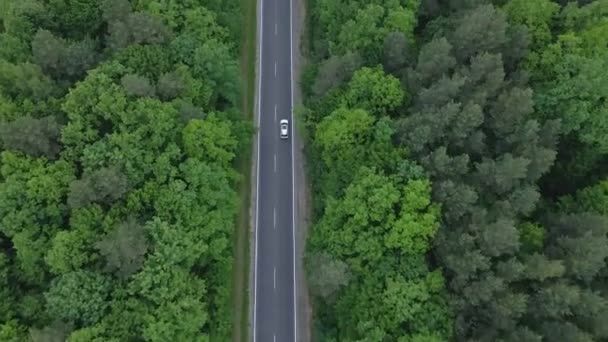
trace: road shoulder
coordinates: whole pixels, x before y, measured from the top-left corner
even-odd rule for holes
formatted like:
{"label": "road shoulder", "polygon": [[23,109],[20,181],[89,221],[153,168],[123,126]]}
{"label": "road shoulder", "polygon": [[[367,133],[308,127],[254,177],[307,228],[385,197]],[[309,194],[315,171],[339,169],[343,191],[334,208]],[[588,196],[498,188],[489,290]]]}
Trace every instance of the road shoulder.
{"label": "road shoulder", "polygon": [[[310,212],[311,204],[310,188],[306,172],[306,159],[304,153],[304,140],[300,138],[303,134],[297,134],[294,141],[295,159],[295,183],[298,190],[295,197],[296,203],[296,266],[298,298],[297,303],[298,342],[311,342],[311,324],[312,311],[304,266],[304,256],[306,240],[311,217]],[[301,72],[306,61],[302,54],[301,46],[306,20],[306,0],[293,0],[293,35],[292,39],[293,57],[292,71],[293,75],[293,100],[294,109],[302,106],[302,95],[300,84]],[[304,128],[299,124],[300,129]]]}
{"label": "road shoulder", "polygon": [[255,64],[255,75],[253,113],[253,123],[256,131],[252,140],[251,169],[251,175],[250,179],[251,185],[251,192],[249,210],[250,229],[249,236],[250,236],[249,243],[250,264],[249,271],[249,320],[247,336],[247,341],[252,341],[252,334],[254,312],[255,288],[255,274],[256,232],[256,216],[257,208],[259,148],[258,142],[259,129],[260,125],[259,118],[259,109],[261,89],[260,88],[260,82],[261,72],[260,67],[261,33],[261,1],[255,0],[256,4]]}

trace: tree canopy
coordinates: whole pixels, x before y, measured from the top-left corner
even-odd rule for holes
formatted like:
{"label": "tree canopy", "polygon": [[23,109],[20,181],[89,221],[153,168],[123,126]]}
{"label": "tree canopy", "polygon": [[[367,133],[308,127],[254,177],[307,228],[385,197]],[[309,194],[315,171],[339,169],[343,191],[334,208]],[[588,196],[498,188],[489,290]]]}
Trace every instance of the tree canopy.
{"label": "tree canopy", "polygon": [[606,311],[608,300],[606,269],[608,239],[606,130],[606,35],[608,8],[605,1],[582,1],[574,2],[543,0],[357,1],[317,0],[311,3],[309,59],[302,82],[306,100],[303,117],[310,141],[307,152],[313,186],[314,217],[307,250],[309,282],[315,303],[315,338],[328,341],[598,341],[608,338],[607,330],[600,322]]}
{"label": "tree canopy", "polygon": [[238,40],[240,28],[227,25],[241,10],[239,2],[190,1],[66,0],[3,1],[0,5],[0,341],[224,341],[230,338],[232,324],[229,319],[233,235],[238,199],[235,189],[240,179],[233,162],[248,140],[251,127],[238,110]]}

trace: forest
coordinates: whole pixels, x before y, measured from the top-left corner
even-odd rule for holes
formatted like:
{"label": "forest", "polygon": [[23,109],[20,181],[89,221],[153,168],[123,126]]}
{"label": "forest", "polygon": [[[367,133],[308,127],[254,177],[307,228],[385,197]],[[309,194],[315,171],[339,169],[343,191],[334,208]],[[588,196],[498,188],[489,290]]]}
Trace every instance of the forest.
{"label": "forest", "polygon": [[304,127],[309,177],[312,181],[313,222],[307,243],[306,265],[313,302],[313,341],[429,342],[434,341],[558,341],[562,342],[603,341],[608,340],[608,264],[608,2],[603,0],[357,0],[308,0],[307,30],[303,47],[308,61],[301,80],[306,105],[297,113]]}
{"label": "forest", "polygon": [[238,207],[237,185],[241,179],[232,162],[250,141],[252,124],[244,119],[238,107],[239,89],[238,55],[240,0],[189,0],[177,1],[143,0],[0,0],[0,342],[47,341],[91,342],[156,341],[229,341],[231,332],[230,281],[232,270],[232,239]]}

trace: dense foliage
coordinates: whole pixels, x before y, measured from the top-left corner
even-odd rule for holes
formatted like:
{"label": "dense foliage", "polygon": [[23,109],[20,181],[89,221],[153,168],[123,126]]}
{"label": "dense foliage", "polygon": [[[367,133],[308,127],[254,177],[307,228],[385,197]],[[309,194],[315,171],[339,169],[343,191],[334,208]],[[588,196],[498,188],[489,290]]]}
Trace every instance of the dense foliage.
{"label": "dense foliage", "polygon": [[314,192],[314,222],[308,243],[307,266],[315,309],[315,338],[325,341],[599,341],[608,338],[603,318],[608,314],[608,113],[606,103],[608,92],[608,3],[604,1],[495,0],[385,0],[363,1],[317,0],[309,1],[309,66],[302,77],[307,106],[301,113],[309,137],[308,152]]}
{"label": "dense foliage", "polygon": [[239,29],[233,22],[240,12],[239,1],[79,0],[10,0],[0,2],[0,341],[227,341],[230,335],[230,277],[232,265],[232,238],[237,207],[236,184],[239,178],[232,161],[249,139],[250,129],[237,110],[238,70],[236,45]]}

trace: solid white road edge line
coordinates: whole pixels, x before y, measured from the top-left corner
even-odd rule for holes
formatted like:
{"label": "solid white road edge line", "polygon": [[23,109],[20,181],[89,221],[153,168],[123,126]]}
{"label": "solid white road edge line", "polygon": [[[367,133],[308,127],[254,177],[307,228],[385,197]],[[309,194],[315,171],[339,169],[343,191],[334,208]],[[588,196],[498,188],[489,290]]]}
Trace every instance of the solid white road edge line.
{"label": "solid white road edge line", "polygon": [[[292,230],[293,246],[292,244],[293,252],[293,290],[294,324],[294,342],[297,342],[297,312],[296,305],[297,301],[296,294],[296,246],[295,242],[296,222],[295,215],[296,217],[295,186],[295,155],[294,151],[295,129],[292,129],[291,150],[292,148]],[[292,126],[293,128],[295,123],[293,117],[294,106],[293,85],[294,81],[293,80],[293,0],[290,0],[290,77],[291,99],[291,118]]]}

